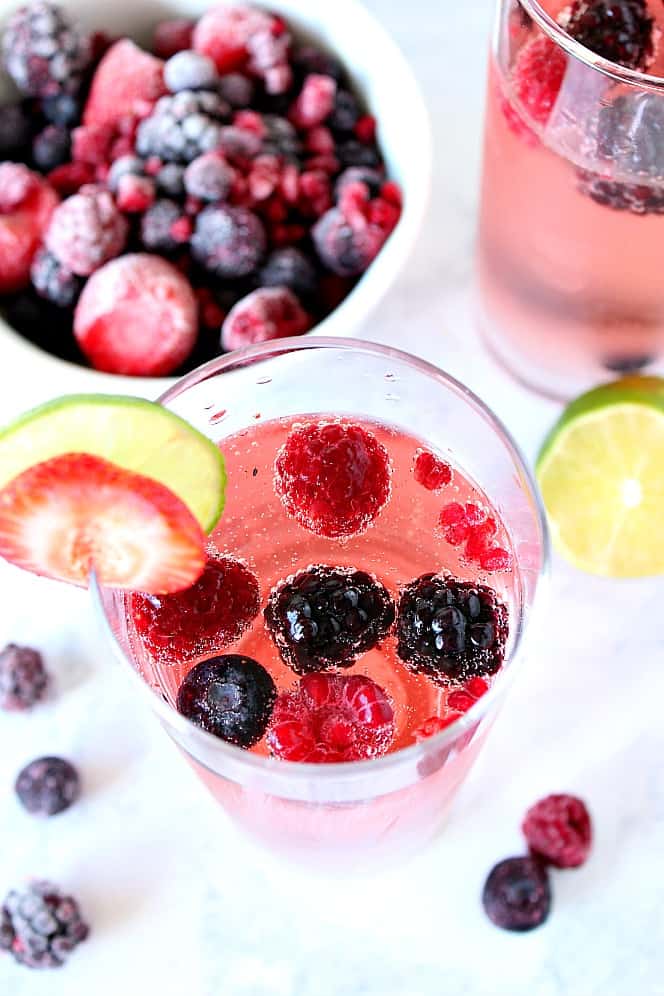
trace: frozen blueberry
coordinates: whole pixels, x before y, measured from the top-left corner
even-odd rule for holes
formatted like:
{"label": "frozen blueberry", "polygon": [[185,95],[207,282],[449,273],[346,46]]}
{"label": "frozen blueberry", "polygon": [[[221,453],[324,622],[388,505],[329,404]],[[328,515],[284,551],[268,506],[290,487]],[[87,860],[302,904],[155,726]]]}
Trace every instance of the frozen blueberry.
{"label": "frozen blueberry", "polygon": [[45,173],[49,172],[69,161],[71,150],[71,138],[70,133],[65,127],[56,125],[49,125],[34,138],[32,150],[33,160],[38,169]]}
{"label": "frozen blueberry", "polygon": [[230,73],[221,77],[217,88],[223,99],[234,109],[242,109],[250,106],[254,95],[254,85],[249,78],[239,73]]}
{"label": "frozen blueberry", "polygon": [[246,208],[216,205],[207,207],[199,214],[191,243],[192,253],[195,259],[209,271],[222,278],[237,278],[247,276],[256,270],[264,254],[266,246],[266,234],[260,219]]}
{"label": "frozen blueberry", "polygon": [[72,127],[79,123],[82,111],[82,104],[80,99],[70,93],[64,93],[44,99],[41,105],[42,111],[47,120],[53,124],[68,127]]}
{"label": "frozen blueberry", "polygon": [[158,190],[170,197],[181,197],[184,193],[184,167],[174,163],[166,163],[157,173],[155,178]]}
{"label": "frozen blueberry", "polygon": [[225,200],[230,192],[234,177],[234,171],[219,154],[212,152],[198,157],[188,165],[184,174],[184,184],[186,192],[193,197],[206,201],[218,201]]}
{"label": "frozen blueberry", "polygon": [[272,252],[259,272],[258,281],[260,285],[274,287],[280,286],[289,288],[300,298],[305,299],[313,297],[316,293],[318,285],[318,276],[315,268],[308,257],[300,249],[293,247],[285,247]]}
{"label": "frozen blueberry", "polygon": [[185,90],[212,90],[216,87],[219,78],[215,64],[208,56],[191,50],[184,50],[173,55],[166,63],[164,69],[164,80],[169,90],[173,93]]}
{"label": "frozen blueberry", "polygon": [[495,865],[485,883],[482,895],[482,902],[487,916],[497,926],[510,931],[525,932],[540,926],[548,917],[551,904],[551,893],[548,875],[545,867],[538,859],[531,857],[512,857],[504,860]]}
{"label": "frozen blueberry", "polygon": [[42,249],[37,252],[31,267],[31,279],[36,292],[43,298],[60,308],[69,308],[75,303],[82,289],[84,281],[73,273],[46,249]]}

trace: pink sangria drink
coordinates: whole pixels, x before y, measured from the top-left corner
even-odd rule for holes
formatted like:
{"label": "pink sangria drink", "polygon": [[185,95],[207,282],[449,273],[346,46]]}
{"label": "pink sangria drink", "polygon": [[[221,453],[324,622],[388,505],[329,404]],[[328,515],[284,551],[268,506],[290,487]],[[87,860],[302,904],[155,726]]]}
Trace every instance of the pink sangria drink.
{"label": "pink sangria drink", "polygon": [[485,338],[494,354],[523,382],[551,396],[567,399],[603,380],[629,372],[660,373],[664,367],[664,297],[658,263],[664,239],[664,8],[654,0],[556,0],[501,0],[490,62],[478,258],[480,320]]}
{"label": "pink sangria drink", "polygon": [[508,436],[476,398],[436,369],[399,352],[350,340],[314,340],[264,344],[208,365],[188,376],[162,398],[163,403],[212,438],[223,452],[228,480],[224,514],[209,538],[208,562],[200,581],[182,593],[162,597],[100,590],[102,606],[118,647],[153,696],[161,721],[229,815],[269,849],[318,865],[362,865],[414,850],[436,834],[486,735],[513,668],[546,557],[546,538],[540,505],[529,476]]}

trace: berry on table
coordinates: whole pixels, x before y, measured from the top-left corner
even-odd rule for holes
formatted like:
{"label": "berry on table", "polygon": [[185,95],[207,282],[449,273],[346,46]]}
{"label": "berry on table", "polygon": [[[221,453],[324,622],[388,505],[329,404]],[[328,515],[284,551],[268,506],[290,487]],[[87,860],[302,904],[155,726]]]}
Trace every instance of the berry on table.
{"label": "berry on table", "polygon": [[260,592],[257,578],[245,564],[226,554],[209,555],[204,571],[192,587],[174,594],[161,596],[137,594],[132,597],[131,606],[133,623],[144,646],[157,661],[168,664],[186,663],[207,654],[218,652],[239,639],[257,615],[260,607]]}
{"label": "berry on table", "polygon": [[0,949],[11,953],[17,962],[29,968],[40,969],[59,967],[64,964],[74,949],[89,936],[89,928],[74,897],[64,894],[55,884],[40,880],[31,882],[24,890],[12,890],[5,898],[0,909]]}
{"label": "berry on table", "polygon": [[65,811],[78,799],[80,792],[80,779],[77,771],[71,763],[59,757],[48,756],[36,759],[24,767],[17,777],[15,784],[15,792],[22,806],[30,813],[37,816],[49,817]]}
{"label": "berry on table", "polygon": [[54,212],[44,238],[44,243],[49,252],[73,273],[79,276],[88,276],[122,252],[125,246],[128,232],[127,222],[119,211],[110,193],[99,186],[89,185],[81,188],[79,192],[61,203]]}
{"label": "berry on table", "polygon": [[221,343],[224,350],[228,351],[272,339],[299,335],[307,331],[311,325],[311,320],[291,291],[284,287],[264,287],[254,291],[239,300],[233,307],[223,321],[221,335]]}
{"label": "berry on table", "polygon": [[265,253],[266,237],[263,225],[257,216],[246,208],[221,205],[210,205],[199,214],[191,241],[192,255],[199,263],[216,276],[228,279],[233,279],[250,275],[257,269]]}
{"label": "berry on table", "polygon": [[0,708],[9,711],[24,711],[30,709],[44,698],[49,684],[49,678],[40,653],[34,649],[10,643],[0,652]]}
{"label": "berry on table", "polygon": [[492,589],[484,585],[435,574],[425,574],[405,586],[399,600],[397,618],[398,655],[410,670],[425,675],[434,681],[443,684],[476,676],[486,676],[498,671],[503,662],[508,631],[507,610]]}
{"label": "berry on table", "polygon": [[177,707],[179,712],[207,732],[239,747],[248,748],[257,743],[265,733],[277,695],[274,682],[268,671],[254,659],[241,655],[223,655],[199,662],[189,672],[180,686],[177,697]]}
{"label": "berry on table", "polygon": [[564,794],[553,794],[542,799],[528,810],[522,824],[522,829],[531,853],[543,861],[559,868],[574,868],[584,864],[590,851],[592,840],[592,826],[590,816],[584,802],[577,797]]}
{"label": "berry on table", "polygon": [[362,675],[341,675],[325,673],[310,673],[301,678],[294,691],[283,693],[277,698],[268,730],[267,741],[271,753],[282,760],[313,763],[335,763],[361,760],[380,757],[388,751],[394,737],[395,723],[392,703],[383,689],[369,677]]}
{"label": "berry on table", "polygon": [[551,893],[548,875],[543,863],[532,857],[512,857],[499,862],[491,871],[483,888],[482,901],[486,914],[496,926],[510,931],[525,932],[540,926],[548,917],[551,905]]}
{"label": "berry on table", "polygon": [[363,654],[375,647],[390,631],[395,615],[394,603],[386,588],[368,573],[351,568],[313,565],[278,584],[270,595],[265,611],[266,625],[284,661],[300,675],[333,667],[349,667]]}
{"label": "berry on table", "polygon": [[316,534],[330,538],[354,535],[365,531],[384,508],[391,494],[391,467],[388,452],[374,434],[360,425],[324,421],[296,425],[279,451],[275,463],[275,488],[287,512],[303,526]]}
{"label": "berry on table", "polygon": [[575,0],[564,22],[565,31],[577,41],[601,57],[625,67],[633,69],[645,69],[653,49],[653,34],[654,20],[649,15],[646,0]]}
{"label": "berry on table", "polygon": [[18,8],[10,18],[4,33],[3,44],[4,65],[20,91],[32,97],[49,97],[64,92],[76,92],[80,87],[83,75],[90,64],[92,52],[89,36],[73,23],[59,6],[46,0],[33,0],[27,4]]}

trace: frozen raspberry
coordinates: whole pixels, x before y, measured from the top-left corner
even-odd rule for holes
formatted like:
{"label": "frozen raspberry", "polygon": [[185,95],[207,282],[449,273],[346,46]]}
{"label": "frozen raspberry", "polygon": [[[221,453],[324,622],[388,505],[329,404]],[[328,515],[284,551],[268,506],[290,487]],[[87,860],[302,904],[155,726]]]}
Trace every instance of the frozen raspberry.
{"label": "frozen raspberry", "polygon": [[155,182],[149,177],[140,177],[128,174],[121,177],[117,184],[116,201],[118,209],[125,213],[142,214],[154,203],[156,195]]}
{"label": "frozen raspberry", "polygon": [[334,110],[337,87],[336,81],[330,77],[313,74],[305,79],[302,89],[290,112],[290,119],[300,130],[309,129],[324,122]]}
{"label": "frozen raspberry", "polygon": [[283,21],[275,18],[269,26],[265,25],[259,30],[252,32],[247,41],[248,60],[247,69],[262,80],[266,94],[276,96],[285,95],[291,88],[293,81],[293,75],[289,60],[291,39]]}
{"label": "frozen raspberry", "polygon": [[371,679],[362,675],[344,675],[312,673],[301,678],[294,691],[282,693],[277,699],[268,730],[267,741],[271,754],[282,759],[295,762],[323,763],[346,762],[380,757],[388,751],[394,736],[395,725],[393,707],[385,691]]}
{"label": "frozen raspberry", "polygon": [[339,276],[349,277],[358,276],[366,271],[384,245],[388,234],[380,226],[371,224],[363,219],[352,224],[338,206],[327,211],[318,221],[312,229],[312,235],[316,250],[323,264]]}
{"label": "frozen raspberry", "polygon": [[69,308],[75,303],[82,289],[83,280],[64,267],[48,250],[42,249],[37,252],[33,261],[30,274],[32,283],[39,296],[61,308]]}
{"label": "frozen raspberry", "polygon": [[328,126],[335,132],[349,133],[353,132],[362,112],[358,101],[353,93],[345,89],[338,89],[336,93],[333,108],[327,119]]}
{"label": "frozen raspberry", "polygon": [[646,67],[653,48],[653,19],[649,16],[646,0],[575,0],[565,24],[565,29],[575,40],[603,58],[631,69],[642,69]]}
{"label": "frozen raspberry", "polygon": [[176,249],[179,243],[173,234],[173,227],[183,216],[182,208],[174,201],[167,199],[159,199],[150,207],[141,220],[141,240],[145,248],[151,251],[161,253],[168,253]]}
{"label": "frozen raspberry", "polygon": [[204,201],[222,201],[227,199],[232,186],[235,175],[235,171],[228,165],[220,154],[211,152],[194,159],[187,167],[184,174],[184,184],[187,194]]}
{"label": "frozen raspberry", "polygon": [[80,792],[80,781],[78,773],[71,763],[59,757],[41,757],[31,762],[22,769],[15,782],[15,792],[20,802],[27,811],[36,816],[50,817],[67,809],[78,799]]}
{"label": "frozen raspberry", "polygon": [[221,77],[217,88],[220,95],[233,109],[241,109],[249,107],[252,103],[254,95],[254,86],[251,80],[247,77],[239,73],[230,73]]}
{"label": "frozen raspberry", "polygon": [[362,143],[368,145],[375,144],[376,140],[377,126],[376,118],[372,115],[364,114],[359,117],[354,126],[353,131],[357,139]]}
{"label": "frozen raspberry", "polygon": [[140,177],[144,176],[144,161],[140,158],[134,155],[129,154],[120,157],[111,164],[107,179],[107,184],[112,192],[117,193],[119,181],[126,176]]}
{"label": "frozen raspberry", "polygon": [[258,217],[246,208],[216,205],[205,208],[197,218],[195,230],[191,243],[193,257],[210,272],[221,278],[231,279],[247,276],[257,269],[265,252],[266,238],[263,226]]}
{"label": "frozen raspberry", "polygon": [[276,699],[276,689],[273,679],[265,668],[252,658],[240,655],[224,655],[200,662],[192,668],[179,688],[177,699],[178,711],[206,731],[228,742],[243,748],[250,748],[264,736]]}
{"label": "frozen raspberry", "polygon": [[31,263],[58,202],[57,195],[43,179],[20,164],[0,162],[0,293],[13,293],[28,285]]}
{"label": "frozen raspberry", "polygon": [[54,96],[45,98],[41,102],[41,107],[44,117],[52,124],[63,127],[73,127],[79,123],[82,113],[82,105],[81,98],[69,93],[61,93]]}
{"label": "frozen raspberry", "polygon": [[228,351],[272,339],[299,335],[307,331],[311,326],[311,318],[302,308],[299,302],[290,290],[284,287],[268,287],[258,289],[239,300],[230,311],[223,322],[221,336],[221,343],[224,350]]}
{"label": "frozen raspberry", "polygon": [[281,582],[271,593],[265,611],[266,623],[284,661],[299,674],[326,670],[332,667],[349,667],[363,654],[370,650],[386,636],[394,621],[395,611],[393,602],[386,588],[373,577],[365,572],[349,568],[314,565]]}
{"label": "frozen raspberry", "polygon": [[269,15],[252,7],[245,6],[229,7],[224,5],[213,8],[203,15],[194,29],[192,43],[195,50],[209,56],[214,62],[218,70],[222,74],[240,70],[246,66],[250,57],[248,46],[253,35],[260,33],[271,33],[273,29],[274,19]]}
{"label": "frozen raspberry", "polygon": [[214,90],[217,86],[219,78],[215,64],[209,57],[191,50],[185,50],[177,53],[169,59],[164,68],[164,79],[167,87],[173,94],[183,90]]}
{"label": "frozen raspberry", "polygon": [[522,824],[522,830],[532,854],[537,857],[559,868],[573,868],[582,865],[586,860],[590,851],[592,839],[592,826],[588,811],[583,801],[576,797],[563,794],[554,794],[542,799],[529,809]]}
{"label": "frozen raspberry", "polygon": [[508,629],[507,611],[492,589],[484,585],[426,573],[409,584],[402,591],[398,607],[397,624],[398,654],[410,670],[420,673],[441,684],[447,684],[451,680],[464,680],[470,677],[494,674],[503,662]]}
{"label": "frozen raspberry", "polygon": [[267,287],[285,287],[292,291],[297,297],[305,300],[315,297],[318,285],[318,276],[315,268],[305,253],[293,246],[274,250],[268,257],[264,265],[259,272],[258,279],[261,285]]}
{"label": "frozen raspberry", "polygon": [[130,254],[111,261],[93,274],[81,294],[74,317],[74,334],[82,350],[96,369],[135,376],[163,376],[172,373],[191,354],[197,335],[197,306],[190,284],[171,264],[157,256],[145,254]]}
{"label": "frozen raspberry", "polygon": [[62,126],[49,125],[34,138],[32,148],[32,155],[34,164],[40,171],[47,173],[68,161],[70,157],[71,147],[71,137],[69,131]]}
{"label": "frozen raspberry", "polygon": [[86,126],[114,125],[127,117],[144,117],[156,101],[167,92],[163,77],[163,62],[141,49],[128,39],[121,39],[111,47],[100,62],[94,75],[88,99],[84,109],[83,122]]}
{"label": "frozen raspberry", "polygon": [[93,183],[96,178],[96,169],[91,163],[73,162],[59,167],[48,174],[48,181],[52,188],[62,197],[68,197],[78,192],[82,187]]}
{"label": "frozen raspberry", "polygon": [[495,925],[506,930],[522,932],[531,930],[539,926],[548,918],[551,904],[551,894],[549,880],[546,869],[537,859],[530,857],[515,857],[506,859],[494,866],[485,883],[482,895],[482,901],[486,914]]}
{"label": "frozen raspberry", "polygon": [[110,193],[100,187],[90,185],[84,187],[75,195],[64,201],[54,212],[44,238],[47,249],[65,266],[72,272],[81,276],[88,276],[109,260],[119,255],[125,247],[128,231],[127,222],[118,210]]}
{"label": "frozen raspberry", "polygon": [[530,41],[519,51],[512,70],[512,80],[514,92],[529,119],[540,125],[545,125],[549,118],[561,88],[567,65],[566,55],[555,43],[546,37],[540,36]]}
{"label": "frozen raspberry", "polygon": [[155,55],[160,59],[167,60],[177,53],[191,47],[192,37],[195,22],[188,19],[173,19],[160,22],[155,29],[152,48]]}
{"label": "frozen raspberry", "polygon": [[31,708],[44,698],[49,681],[41,656],[38,651],[10,643],[0,653],[0,708],[9,711],[23,711]]}
{"label": "frozen raspberry", "polygon": [[156,157],[164,162],[188,163],[203,154],[218,149],[221,141],[221,126],[228,116],[228,106],[217,94],[206,91],[183,90],[175,95],[161,98],[157,103],[151,115],[142,121],[138,129],[136,146],[139,154],[145,157]]}
{"label": "frozen raspberry", "polygon": [[452,470],[448,464],[428,451],[424,450],[417,454],[414,466],[414,475],[415,481],[426,489],[432,491],[438,491],[452,482]]}
{"label": "frozen raspberry", "polygon": [[82,77],[90,63],[92,54],[89,37],[71,21],[60,7],[48,0],[35,0],[19,8],[8,21],[3,40],[3,53],[5,67],[19,89],[30,96],[45,97],[55,95],[63,91],[76,92],[80,86]]}
{"label": "frozen raspberry", "polygon": [[189,589],[172,595],[158,596],[138,594],[132,597],[131,607],[134,626],[143,644],[157,661],[169,664],[186,663],[208,654],[218,652],[238,640],[259,612],[260,596],[258,580],[245,564],[227,555],[211,555],[199,580]]}
{"label": "frozen raspberry", "polygon": [[54,968],[63,965],[73,950],[89,936],[89,928],[83,919],[77,902],[70,896],[63,894],[57,886],[45,881],[35,881],[22,891],[13,890],[6,896],[0,909],[0,949],[9,952],[19,964],[36,969]]}
{"label": "frozen raspberry", "polygon": [[275,463],[275,488],[288,513],[307,529],[317,534],[330,538],[354,535],[365,531],[385,506],[391,494],[391,467],[387,450],[370,431],[359,425],[323,421],[296,425],[279,451]]}

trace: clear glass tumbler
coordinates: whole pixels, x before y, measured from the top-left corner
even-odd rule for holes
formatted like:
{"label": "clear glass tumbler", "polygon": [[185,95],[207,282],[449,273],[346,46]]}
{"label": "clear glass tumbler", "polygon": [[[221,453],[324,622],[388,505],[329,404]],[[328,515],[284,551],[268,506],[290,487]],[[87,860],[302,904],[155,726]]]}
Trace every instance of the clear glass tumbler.
{"label": "clear glass tumbler", "polygon": [[660,373],[664,372],[664,294],[659,263],[664,242],[664,47],[661,43],[664,7],[648,2],[651,38],[635,56],[649,73],[622,67],[597,56],[564,32],[570,16],[570,0],[499,0],[489,70],[478,258],[480,323],[490,350],[524,383],[555,398],[567,399],[600,382],[628,372]]}
{"label": "clear glass tumbler", "polygon": [[[485,738],[512,677],[525,660],[525,638],[547,558],[547,537],[542,507],[530,473],[508,433],[482,403],[462,385],[434,367],[397,350],[351,340],[312,337],[271,342],[230,354],[189,374],[162,397],[161,403],[186,419],[224,448],[225,438],[256,425],[256,418],[271,420],[316,413],[368,419],[418,439],[435,450],[449,453],[466,477],[480,488],[505,522],[514,552],[512,620],[506,663],[493,687],[462,718],[435,736],[377,759],[340,764],[297,764],[247,752],[207,734],[175,711],[171,689],[132,635],[122,592],[92,587],[117,654],[134,674],[137,686],[148,699],[167,732],[233,820],[271,850],[320,867],[362,867],[416,850],[437,833],[453,796],[467,774]],[[250,536],[254,523],[242,508],[236,517],[228,506],[219,527]],[[321,541],[302,532],[300,562],[309,563],[306,544]],[[261,501],[273,499],[272,480],[263,485]],[[400,539],[394,535],[395,559]],[[380,555],[390,558],[390,544]]]}

